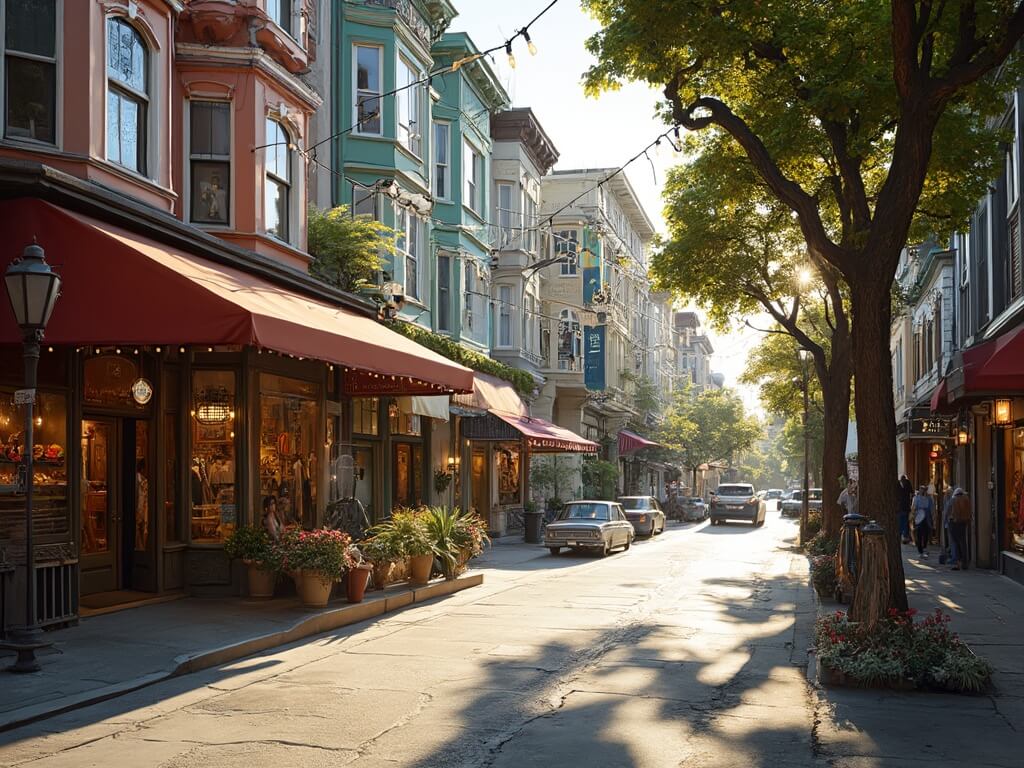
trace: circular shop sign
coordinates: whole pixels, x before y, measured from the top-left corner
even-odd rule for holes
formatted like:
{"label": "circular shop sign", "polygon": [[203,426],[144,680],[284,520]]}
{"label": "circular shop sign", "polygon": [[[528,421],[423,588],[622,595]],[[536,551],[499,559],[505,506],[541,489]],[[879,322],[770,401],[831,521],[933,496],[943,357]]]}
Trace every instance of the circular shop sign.
{"label": "circular shop sign", "polygon": [[146,378],[139,378],[131,385],[131,393],[135,402],[140,405],[145,405],[149,403],[153,395],[153,386]]}

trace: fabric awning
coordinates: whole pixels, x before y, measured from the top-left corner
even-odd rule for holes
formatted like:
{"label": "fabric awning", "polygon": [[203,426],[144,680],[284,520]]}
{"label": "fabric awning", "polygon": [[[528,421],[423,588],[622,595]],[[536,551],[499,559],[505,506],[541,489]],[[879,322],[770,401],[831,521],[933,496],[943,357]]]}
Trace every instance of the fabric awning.
{"label": "fabric awning", "polygon": [[[950,405],[962,398],[974,396],[988,396],[1024,392],[1024,325],[995,338],[954,354],[950,373],[942,383],[946,385],[945,402]],[[942,394],[938,390],[932,399],[933,411],[941,404]]]}
{"label": "fabric awning", "polygon": [[586,439],[565,428],[539,418],[509,414],[498,411],[491,411],[494,415],[520,432],[526,441],[529,450],[534,453],[558,453],[562,452],[579,453],[596,453],[600,447],[597,443]]}
{"label": "fabric awning", "polygon": [[529,416],[529,411],[527,406],[510,383],[491,375],[475,372],[472,393],[454,395],[451,400],[453,405],[481,412],[493,411],[522,416]]}
{"label": "fabric awning", "polygon": [[648,447],[661,447],[661,444],[643,437],[643,436],[629,430],[621,430],[618,435],[618,453],[620,456],[629,454]]}
{"label": "fabric awning", "polygon": [[449,405],[449,395],[437,395],[435,396],[413,396],[399,398],[399,406],[402,411],[447,422],[450,418]]}
{"label": "fabric awning", "polygon": [[[354,373],[372,382],[369,393],[414,394],[442,391],[469,392],[473,390],[473,372],[390,330],[372,318],[295,293],[241,270],[216,264],[117,227],[34,199],[17,199],[0,203],[8,262],[35,236],[46,251],[48,261],[62,276],[62,292],[46,331],[46,343],[79,345],[162,344],[250,345],[300,357],[316,359],[355,369]],[[0,314],[0,342],[21,342],[20,333],[8,312]]]}
{"label": "fabric awning", "polygon": [[930,410],[934,413],[938,413],[950,410],[947,398],[948,388],[946,379],[942,379],[939,384],[935,389],[930,399]]}

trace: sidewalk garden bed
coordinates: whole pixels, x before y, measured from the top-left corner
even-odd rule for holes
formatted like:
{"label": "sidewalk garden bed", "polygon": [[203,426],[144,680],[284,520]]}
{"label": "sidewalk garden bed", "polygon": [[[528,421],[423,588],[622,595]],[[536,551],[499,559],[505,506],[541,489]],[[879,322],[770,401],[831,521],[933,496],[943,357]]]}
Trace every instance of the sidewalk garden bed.
{"label": "sidewalk garden bed", "polygon": [[815,648],[820,669],[819,679],[826,684],[858,687],[966,693],[981,693],[991,688],[991,665],[976,655],[948,626],[950,617],[939,609],[915,621],[916,610],[902,611],[892,610],[872,628],[851,620],[845,612],[839,611],[819,617],[815,629]]}

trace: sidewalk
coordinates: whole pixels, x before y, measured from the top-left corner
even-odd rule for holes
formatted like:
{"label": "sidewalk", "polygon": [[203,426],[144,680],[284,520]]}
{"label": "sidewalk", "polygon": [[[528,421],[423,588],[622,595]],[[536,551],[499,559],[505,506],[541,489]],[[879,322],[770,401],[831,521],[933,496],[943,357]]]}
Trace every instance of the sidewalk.
{"label": "sidewalk", "polygon": [[[989,570],[953,571],[937,562],[938,550],[933,546],[929,560],[921,561],[911,547],[904,548],[904,564],[910,606],[923,614],[939,608],[952,617],[950,626],[975,652],[993,664],[995,692],[980,696],[822,687],[818,692],[817,745],[833,766],[927,765],[931,768],[957,765],[1020,766],[1019,742],[1024,724],[1024,586]],[[834,609],[832,604],[824,604],[823,610]]]}
{"label": "sidewalk", "polygon": [[[251,600],[240,598],[190,598],[139,607],[82,619],[78,625],[46,634],[54,646],[39,656],[42,671],[19,676],[0,671],[0,731],[136,690],[174,676],[203,669],[324,632],[483,583],[484,574],[476,568],[453,582],[435,581],[424,587],[393,586],[381,591],[367,592],[365,601],[354,605],[335,599],[324,609],[306,609],[294,598]],[[7,666],[14,657],[0,653],[0,666]]]}

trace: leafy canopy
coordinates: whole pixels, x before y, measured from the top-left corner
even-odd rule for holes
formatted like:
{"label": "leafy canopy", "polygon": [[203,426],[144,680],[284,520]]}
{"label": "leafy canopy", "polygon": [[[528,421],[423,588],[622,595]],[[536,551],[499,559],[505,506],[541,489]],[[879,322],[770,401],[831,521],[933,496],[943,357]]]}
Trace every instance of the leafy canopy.
{"label": "leafy canopy", "polygon": [[658,441],[678,454],[687,466],[693,468],[705,463],[722,460],[730,460],[738,453],[748,449],[761,437],[762,429],[757,419],[746,414],[743,402],[735,392],[729,389],[709,389],[696,393],[688,386],[676,393],[674,402],[658,431]]}
{"label": "leafy canopy", "polygon": [[326,210],[310,207],[308,215],[308,250],[313,259],[309,271],[316,277],[343,290],[352,291],[372,280],[374,273],[382,269],[382,254],[395,254],[395,231],[383,224],[365,216],[351,217],[346,205]]}

